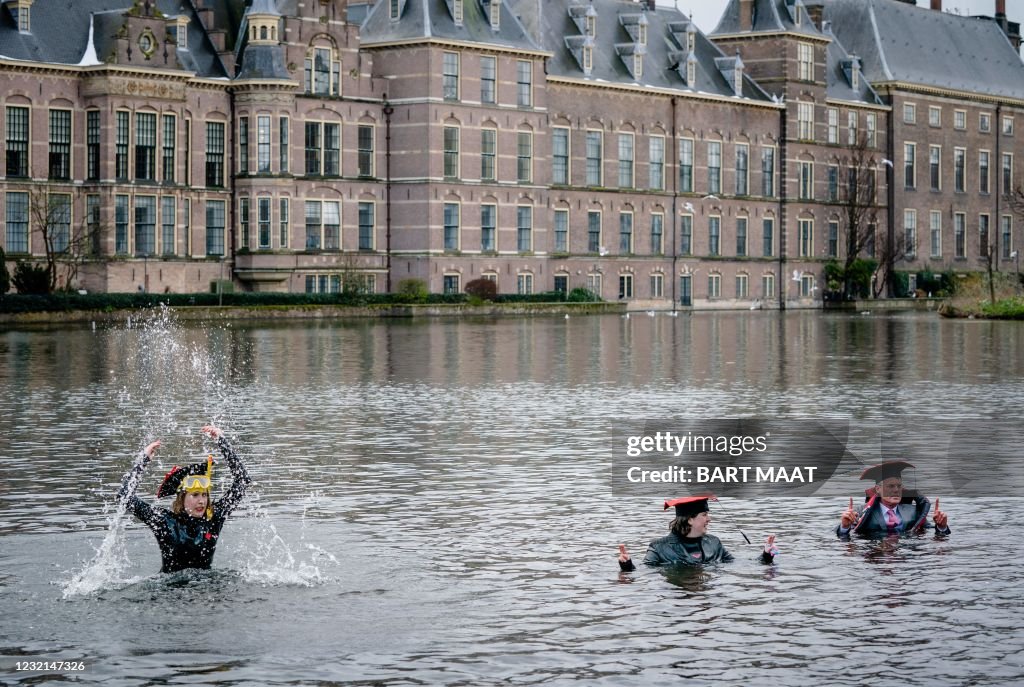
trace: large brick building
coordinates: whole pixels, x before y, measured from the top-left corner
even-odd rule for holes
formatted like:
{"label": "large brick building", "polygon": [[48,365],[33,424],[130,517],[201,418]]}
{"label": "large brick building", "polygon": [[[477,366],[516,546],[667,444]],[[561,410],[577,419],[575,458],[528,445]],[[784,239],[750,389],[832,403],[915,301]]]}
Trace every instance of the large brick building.
{"label": "large brick building", "polygon": [[847,253],[845,208],[854,157],[872,189],[866,217],[873,239],[855,250],[894,260],[896,270],[981,270],[986,247],[994,248],[998,267],[1012,269],[1014,219],[1000,195],[1014,186],[1015,122],[1024,122],[1024,73],[1000,2],[993,20],[955,17],[889,0],[733,0],[709,37],[677,10],[624,0],[193,0],[3,0],[0,12],[0,74],[5,138],[0,243],[11,261],[45,255],[45,241],[79,256],[72,286],[100,291],[198,291],[223,278],[248,291],[332,291],[348,284],[383,292],[407,277],[425,280],[432,291],[458,291],[475,278],[494,279],[502,293],[587,288],[638,307],[812,307],[822,301],[824,261]]}

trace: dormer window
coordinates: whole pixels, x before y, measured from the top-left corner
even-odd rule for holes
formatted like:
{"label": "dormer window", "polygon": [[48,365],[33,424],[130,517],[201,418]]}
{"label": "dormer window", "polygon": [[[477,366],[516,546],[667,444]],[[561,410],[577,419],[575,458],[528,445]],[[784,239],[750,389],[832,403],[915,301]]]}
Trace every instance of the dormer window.
{"label": "dormer window", "polygon": [[11,12],[19,31],[23,33],[29,33],[31,29],[30,10],[33,0],[16,0],[11,3],[9,8]]}
{"label": "dormer window", "polygon": [[643,45],[647,45],[647,34],[648,24],[646,16],[642,16],[638,24],[638,33],[637,40],[638,44]]}
{"label": "dormer window", "polygon": [[691,53],[690,57],[687,61],[686,66],[686,77],[687,85],[692,88],[695,87],[696,79],[696,75],[697,61]]}
{"label": "dormer window", "polygon": [[691,53],[695,50],[695,46],[696,30],[692,23],[687,27],[687,52]]}
{"label": "dormer window", "polygon": [[734,83],[733,85],[734,93],[738,96],[742,95],[743,76],[743,72],[742,67],[738,67],[734,72]]}
{"label": "dormer window", "polygon": [[489,5],[490,13],[490,23],[492,30],[496,32],[500,30],[501,0],[491,0]]}
{"label": "dormer window", "polygon": [[389,16],[392,21],[398,20],[400,15],[400,6],[401,0],[390,0],[389,5]]}
{"label": "dormer window", "polygon": [[175,37],[178,50],[188,50],[187,32],[188,22],[187,17],[177,17],[176,22]]}
{"label": "dormer window", "polygon": [[339,95],[340,89],[340,62],[333,59],[333,49],[326,47],[314,47],[307,54],[305,62],[305,92],[316,95]]}
{"label": "dormer window", "polygon": [[455,25],[461,27],[463,24],[463,0],[453,0],[453,18]]}
{"label": "dormer window", "polygon": [[583,48],[583,71],[588,75],[591,73],[593,65],[593,48],[589,45],[585,45]]}
{"label": "dormer window", "polygon": [[596,26],[597,12],[593,5],[590,5],[585,16],[585,32],[587,36],[596,37]]}
{"label": "dormer window", "polygon": [[633,56],[633,62],[634,80],[641,80],[643,77],[643,55],[639,53],[635,53]]}
{"label": "dormer window", "polygon": [[859,90],[859,80],[858,76],[859,72],[855,65],[851,70],[851,85],[854,90]]}

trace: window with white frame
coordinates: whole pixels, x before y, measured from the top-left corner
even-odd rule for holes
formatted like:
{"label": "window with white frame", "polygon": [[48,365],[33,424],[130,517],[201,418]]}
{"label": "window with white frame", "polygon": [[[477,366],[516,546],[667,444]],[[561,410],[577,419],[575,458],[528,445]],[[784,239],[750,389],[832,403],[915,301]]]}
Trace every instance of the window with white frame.
{"label": "window with white frame", "polygon": [[735,149],[735,194],[739,196],[745,196],[749,194],[749,146],[746,144],[736,144]]}
{"label": "window with white frame", "polygon": [[258,115],[257,120],[257,173],[267,174],[271,172],[271,117],[268,115]]}
{"label": "window with white frame", "polygon": [[830,107],[827,111],[827,143],[832,144],[837,144],[839,139],[838,108]]}
{"label": "window with white frame", "polygon": [[588,130],[586,134],[586,182],[588,186],[602,186],[602,173],[603,159],[602,155],[603,139],[603,133],[600,131]]}
{"label": "window with white frame", "polygon": [[814,125],[813,118],[814,108],[813,103],[805,102],[799,102],[797,107],[798,113],[798,139],[806,141],[814,141]]}
{"label": "window with white frame", "polygon": [[225,122],[206,122],[206,151],[205,168],[206,186],[212,188],[220,188],[224,187]]}
{"label": "window with white frame", "polygon": [[848,140],[847,142],[849,146],[855,146],[858,142],[858,124],[859,122],[858,113],[854,111],[850,111],[847,118],[848,120],[847,124]]}
{"label": "window with white frame", "polygon": [[357,127],[357,172],[360,177],[373,177],[375,172],[374,165],[375,143],[374,138],[375,129],[373,125],[367,124],[362,124]]}
{"label": "window with white frame", "polygon": [[775,282],[774,275],[770,274],[764,274],[761,279],[762,293],[762,298],[766,300],[775,297]]}
{"label": "window with white frame", "polygon": [[517,294],[527,295],[535,293],[533,284],[534,278],[534,274],[527,272],[521,272],[517,274]]}
{"label": "window with white frame", "polygon": [[694,177],[693,173],[694,165],[694,139],[682,138],[679,142],[679,153],[680,157],[679,168],[679,184],[681,192],[692,193],[694,190]]}
{"label": "window with white frame", "polygon": [[305,172],[307,176],[340,176],[340,155],[341,127],[339,123],[309,121],[305,122]]}
{"label": "window with white frame", "polygon": [[602,220],[602,212],[592,210],[588,212],[588,245],[587,252],[596,254],[600,252],[601,248]]}
{"label": "window with white frame", "polygon": [[936,106],[929,106],[929,111],[928,116],[929,122],[929,126],[934,127],[941,127],[941,108]]}
{"label": "window with white frame", "polygon": [[283,116],[279,118],[279,162],[280,172],[287,173],[290,168],[289,163],[290,119]]}
{"label": "window with white frame", "polygon": [[798,79],[804,81],[812,81],[814,78],[814,64],[813,60],[814,52],[812,44],[802,42],[798,44]]}
{"label": "window with white frame", "polygon": [[517,250],[522,253],[533,251],[533,208],[529,206],[517,206]]}
{"label": "window with white frame", "polygon": [[532,91],[532,73],[533,65],[532,61],[526,60],[517,60],[517,106],[527,108],[533,106]]}
{"label": "window with white frame", "polygon": [[458,251],[460,247],[461,221],[461,209],[459,203],[444,203],[443,208],[443,243],[445,251]]}
{"label": "window with white frame", "polygon": [[941,211],[933,211],[930,212],[930,256],[934,258],[941,257],[942,253],[942,215]]}
{"label": "window with white frame", "polygon": [[618,184],[620,188],[632,188],[634,184],[634,147],[635,141],[634,134],[630,133],[620,133],[618,136],[618,152],[619,156],[618,173]]}
{"label": "window with white frame", "polygon": [[[207,212],[207,255],[223,255],[224,228],[223,201],[208,201],[206,206]],[[115,196],[115,255],[128,255],[129,245],[129,236],[128,232],[130,208],[130,196],[119,194]],[[219,252],[213,254],[210,250],[211,245],[217,247],[216,223],[218,219],[216,203],[220,203],[219,224],[220,229],[219,238]]]}
{"label": "window with white frame", "polygon": [[954,148],[954,191],[958,193],[962,193],[966,191],[966,149],[962,148]]}
{"label": "window with white frame", "polygon": [[904,184],[906,189],[912,189],[916,187],[916,144],[912,143],[904,143]]}
{"label": "window with white frame", "polygon": [[717,256],[721,254],[721,218],[718,216],[711,216],[708,220],[708,255],[713,256]]}
{"label": "window with white frame", "polygon": [[375,203],[371,201],[363,201],[358,203],[358,249],[366,251],[374,250],[375,246]]}
{"label": "window with white frame", "polygon": [[57,254],[66,252],[70,246],[71,228],[71,212],[72,203],[70,194],[49,194],[47,200],[48,205],[46,217],[47,231],[50,247],[53,253]]}
{"label": "window with white frame", "polygon": [[979,131],[983,133],[987,133],[991,131],[991,113],[979,113]]}
{"label": "window with white frame", "polygon": [[799,182],[799,198],[805,200],[813,199],[814,184],[813,175],[813,162],[805,161],[798,162]]}
{"label": "window with white frame", "polygon": [[721,192],[721,182],[722,146],[721,142],[715,141],[708,141],[708,193],[711,194],[717,194]]}
{"label": "window with white frame", "polygon": [[[243,175],[248,174],[249,168],[249,116],[241,116],[238,123],[239,173]],[[138,170],[138,162],[136,166]]]}
{"label": "window with white frame", "polygon": [[767,217],[762,220],[762,255],[765,257],[771,257],[774,253],[774,218]]}
{"label": "window with white frame", "polygon": [[979,180],[979,191],[983,194],[989,194],[990,190],[990,152],[982,149],[979,153],[979,166],[978,170]]}
{"label": "window with white frame", "polygon": [[941,147],[936,145],[929,145],[929,170],[930,186],[931,190],[936,191],[941,190]]}
{"label": "window with white frame", "polygon": [[813,257],[813,220],[809,219],[800,219],[798,222],[798,257]]}
{"label": "window with white frame", "polygon": [[496,249],[496,228],[497,206],[493,204],[481,204],[481,250],[485,252],[494,252]]}
{"label": "window with white frame", "polygon": [[443,130],[443,171],[445,179],[457,179],[459,176],[459,165],[460,157],[459,153],[460,133],[459,127],[453,126],[445,126]]}
{"label": "window with white frame", "polygon": [[172,114],[164,114],[162,117],[163,126],[162,139],[162,180],[167,183],[173,183],[175,179],[176,153],[176,117]]}
{"label": "window with white frame", "polygon": [[649,138],[649,176],[648,185],[649,189],[659,191],[664,189],[664,169],[665,137],[654,135]]}
{"label": "window with white frame", "polygon": [[160,251],[162,255],[167,256],[175,255],[176,199],[172,196],[165,196],[161,198],[161,222]]}
{"label": "window with white frame", "polygon": [[457,273],[451,273],[443,275],[443,293],[448,295],[460,293],[461,288],[460,284],[461,280],[461,275]]}
{"label": "window with white frame", "polygon": [[[49,110],[49,180],[70,180],[72,128],[72,116],[70,110]],[[154,125],[154,138],[155,136],[155,123]]]}
{"label": "window with white frame", "polygon": [[954,258],[966,258],[966,214],[959,212],[954,214]]}
{"label": "window with white frame", "polygon": [[157,220],[156,209],[156,196],[150,196],[136,195],[134,199],[135,203],[134,212],[135,219],[134,228],[134,243],[135,247],[134,254],[138,256],[150,256],[156,254],[156,224]]}
{"label": "window with white frame", "polygon": [[988,257],[990,252],[990,216],[987,214],[980,214],[978,219],[979,239],[979,255],[982,257]]}
{"label": "window with white frame", "polygon": [[739,257],[746,257],[748,249],[748,238],[747,234],[748,226],[748,217],[739,217],[736,221],[736,255]]}
{"label": "window with white frame", "polygon": [[496,150],[497,130],[493,128],[483,128],[481,131],[481,181],[496,181],[496,160],[497,154]]}
{"label": "window with white frame", "polygon": [[664,215],[660,213],[651,213],[651,226],[650,239],[651,253],[658,256],[664,252],[663,243],[664,219]]}
{"label": "window with white frame", "polygon": [[492,104],[496,103],[496,58],[493,56],[481,56],[480,61],[481,77],[481,102],[487,104]]}
{"label": "window with white frame", "polygon": [[835,258],[838,257],[839,232],[839,224],[837,220],[829,219],[827,226],[827,230],[826,255],[831,258]]}
{"label": "window with white frame", "polygon": [[916,104],[912,103],[905,103],[903,107],[903,121],[907,124],[916,124]]}
{"label": "window with white frame", "polygon": [[619,216],[620,220],[620,234],[619,253],[623,255],[628,255],[634,253],[633,238],[633,221],[634,217],[632,212],[620,212]]}
{"label": "window with white frame", "polygon": [[1003,215],[1001,218],[1001,242],[1002,258],[1009,259],[1013,251],[1012,228],[1012,215]]}
{"label": "window with white frame", "polygon": [[569,149],[570,129],[563,127],[554,127],[552,130],[552,183],[560,185],[568,185],[569,181],[570,147]]}
{"label": "window with white frame", "polygon": [[762,147],[762,196],[768,198],[774,197],[775,179],[775,148],[770,146]]}
{"label": "window with white frame", "polygon": [[749,299],[749,278],[747,274],[741,274],[736,274],[735,281],[735,299]]}
{"label": "window with white frame", "polygon": [[556,209],[554,213],[554,242],[553,251],[561,253],[568,252],[569,215],[569,211],[564,209]]}
{"label": "window with white frame", "polygon": [[[7,106],[5,128],[6,177],[27,177],[29,168],[29,107]],[[97,122],[97,139],[98,135],[98,120]]]}
{"label": "window with white frame", "polygon": [[908,259],[912,259],[916,256],[917,240],[917,212],[913,209],[905,209],[903,221],[904,227],[903,227],[905,242],[905,254]]}
{"label": "window with white frame", "polygon": [[442,58],[442,92],[444,100],[454,101],[459,99],[460,85],[459,80],[460,68],[460,59],[459,53],[453,52],[444,52]]}
{"label": "window with white frame", "polygon": [[1013,153],[1003,153],[1001,164],[1001,179],[1002,193],[1007,196],[1013,192]]}
{"label": "window with white frame", "polygon": [[664,275],[660,273],[654,273],[650,275],[650,297],[657,299],[664,298]]}
{"label": "window with white frame", "polygon": [[964,110],[954,110],[954,128],[958,130],[966,130],[966,126],[967,112]]}
{"label": "window with white frame", "polygon": [[289,246],[290,224],[290,200],[287,198],[281,198],[279,204],[279,248],[286,248]]}
{"label": "window with white frame", "polygon": [[709,274],[708,279],[708,299],[717,299],[721,297],[721,274]]}
{"label": "window with white frame", "polygon": [[1014,118],[1011,116],[1004,116],[1002,120],[1002,133],[1005,135],[1013,135],[1014,129]]}
{"label": "window with white frame", "polygon": [[305,62],[305,92],[308,94],[325,96],[330,95],[340,95],[340,61],[334,57],[334,48],[323,46],[315,46],[308,51]]}
{"label": "window with white frame", "polygon": [[532,132],[526,131],[519,131],[517,134],[517,181],[520,183],[532,183],[533,179],[532,175],[533,167],[533,136]]}
{"label": "window with white frame", "polygon": [[679,251],[681,255],[691,255],[693,252],[693,215],[682,215],[680,218],[680,238]]}
{"label": "window with white frame", "polygon": [[306,250],[339,250],[341,243],[341,212],[340,201],[305,200]]}
{"label": "window with white frame", "polygon": [[619,288],[618,299],[630,299],[634,297],[634,275],[629,273],[619,274]]}
{"label": "window with white frame", "polygon": [[877,145],[877,116],[873,113],[868,113],[866,116],[866,143],[868,147],[874,149]]}

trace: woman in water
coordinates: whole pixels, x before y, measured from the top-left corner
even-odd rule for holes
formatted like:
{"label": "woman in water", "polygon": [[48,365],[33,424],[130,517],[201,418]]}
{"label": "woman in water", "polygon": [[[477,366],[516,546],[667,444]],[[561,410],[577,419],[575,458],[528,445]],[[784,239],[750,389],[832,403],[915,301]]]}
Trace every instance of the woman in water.
{"label": "woman in water", "polygon": [[251,481],[246,469],[219,428],[208,424],[201,431],[215,440],[230,469],[233,479],[227,493],[215,502],[211,501],[213,459],[186,467],[175,466],[165,477],[157,491],[157,498],[176,494],[172,509],[155,508],[135,496],[143,470],[161,443],[156,441],[148,445],[123,479],[118,498],[132,514],[152,530],[160,547],[162,562],[161,572],[168,573],[190,568],[210,569],[221,530],[228,516],[243,497]]}

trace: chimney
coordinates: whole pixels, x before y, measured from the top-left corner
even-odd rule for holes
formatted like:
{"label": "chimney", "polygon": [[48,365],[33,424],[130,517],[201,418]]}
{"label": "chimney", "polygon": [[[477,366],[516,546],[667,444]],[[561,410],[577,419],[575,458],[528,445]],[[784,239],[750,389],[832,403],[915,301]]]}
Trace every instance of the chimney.
{"label": "chimney", "polygon": [[753,27],[753,20],[754,0],[740,0],[739,5],[739,26],[741,31],[750,31]]}
{"label": "chimney", "polygon": [[942,11],[942,0],[931,0],[931,10]]}
{"label": "chimney", "polygon": [[995,14],[997,18],[1005,15],[1005,0],[995,0]]}

